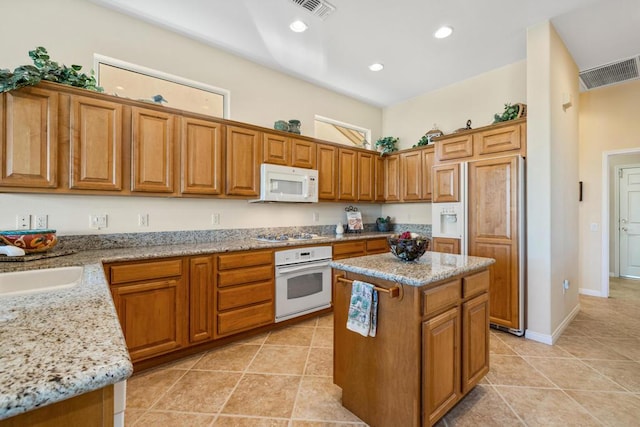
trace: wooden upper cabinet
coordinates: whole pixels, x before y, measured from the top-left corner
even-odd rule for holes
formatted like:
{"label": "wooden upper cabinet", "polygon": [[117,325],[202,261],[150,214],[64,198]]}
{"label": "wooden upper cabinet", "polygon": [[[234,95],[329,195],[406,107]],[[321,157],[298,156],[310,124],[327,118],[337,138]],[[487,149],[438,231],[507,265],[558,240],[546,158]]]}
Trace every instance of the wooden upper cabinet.
{"label": "wooden upper cabinet", "polygon": [[464,135],[448,137],[445,139],[439,140],[435,142],[435,151],[437,160],[440,161],[457,159],[461,159],[473,156],[474,152],[473,147],[473,134],[466,134]]}
{"label": "wooden upper cabinet", "polygon": [[500,127],[493,129],[489,129],[474,135],[477,139],[476,143],[478,147],[478,153],[481,155],[491,154],[505,152],[513,150],[520,150],[521,146],[520,125],[518,124],[512,126]]}
{"label": "wooden upper cabinet", "polygon": [[53,188],[57,186],[58,118],[58,92],[32,87],[0,94],[0,186],[44,188]]}
{"label": "wooden upper cabinet", "polygon": [[424,149],[421,151],[422,157],[422,183],[421,187],[422,193],[422,200],[427,201],[432,201],[433,181],[432,177],[433,175],[432,169],[434,161],[434,152],[433,148],[429,149]]}
{"label": "wooden upper cabinet", "polygon": [[218,123],[187,117],[183,117],[181,125],[181,192],[187,194],[200,194],[217,195],[223,193],[223,159],[224,125]]}
{"label": "wooden upper cabinet", "polygon": [[316,169],[317,164],[316,159],[317,154],[316,143],[292,138],[291,141],[291,166],[296,167],[312,169]]}
{"label": "wooden upper cabinet", "polygon": [[377,202],[385,202],[386,172],[385,163],[385,158],[379,155],[374,155],[375,157],[374,161],[375,177],[375,195],[374,200]]}
{"label": "wooden upper cabinet", "polygon": [[401,191],[402,193],[401,199],[404,201],[420,201],[422,197],[421,183],[422,185],[422,153],[420,150],[416,150],[400,154]]}
{"label": "wooden upper cabinet", "polygon": [[375,168],[374,157],[377,156],[373,153],[357,152],[358,166],[358,201],[373,201],[375,197],[375,192],[376,188],[375,183]]}
{"label": "wooden upper cabinet", "polygon": [[122,154],[123,132],[123,109],[120,103],[82,96],[71,96],[70,129],[70,165],[69,188],[74,189],[117,191],[122,190]]}
{"label": "wooden upper cabinet", "polygon": [[339,181],[338,188],[338,200],[357,201],[357,183],[358,173],[357,152],[353,150],[349,149],[338,148]]}
{"label": "wooden upper cabinet", "polygon": [[432,168],[433,174],[433,191],[432,198],[433,202],[456,202],[460,201],[459,192],[459,163],[435,166]]}
{"label": "wooden upper cabinet", "polygon": [[337,196],[337,184],[338,178],[337,174],[338,170],[337,159],[337,148],[334,146],[326,144],[317,144],[318,185],[318,196],[320,200],[335,200]]}
{"label": "wooden upper cabinet", "polygon": [[400,154],[394,154],[389,156],[386,158],[385,177],[386,175],[385,198],[386,201],[400,201]]}
{"label": "wooden upper cabinet", "polygon": [[262,133],[251,129],[234,126],[227,126],[226,163],[226,194],[230,195],[247,196],[259,196],[260,162],[262,149]]}
{"label": "wooden upper cabinet", "polygon": [[262,159],[264,163],[268,163],[282,165],[286,166],[290,165],[291,154],[290,153],[290,138],[278,135],[267,133],[263,133],[263,157]]}
{"label": "wooden upper cabinet", "polygon": [[175,139],[175,116],[164,112],[136,107],[132,107],[132,157],[131,161],[132,173],[132,191],[147,192],[172,193],[174,189],[174,162],[176,146]]}

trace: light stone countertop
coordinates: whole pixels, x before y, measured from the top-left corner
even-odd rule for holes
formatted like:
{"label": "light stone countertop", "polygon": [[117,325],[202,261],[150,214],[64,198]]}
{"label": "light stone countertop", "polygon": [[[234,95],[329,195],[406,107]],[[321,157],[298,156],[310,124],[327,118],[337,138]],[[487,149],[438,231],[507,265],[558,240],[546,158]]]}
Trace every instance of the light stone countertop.
{"label": "light stone countertop", "polygon": [[18,296],[0,297],[0,420],[125,380],[132,375],[133,369],[101,263],[216,253],[267,248],[275,249],[304,245],[321,245],[335,242],[383,237],[392,233],[345,234],[341,237],[331,236],[312,241],[277,243],[260,242],[254,239],[234,240],[178,245],[147,246],[83,251],[68,255],[26,262],[0,262],[0,273],[6,272],[74,266],[84,266],[83,280],[79,285],[69,289]]}
{"label": "light stone countertop", "polygon": [[329,262],[332,268],[395,282],[401,284],[418,287],[423,286],[459,275],[481,270],[495,263],[495,259],[470,256],[449,254],[434,252],[426,252],[423,256],[416,261],[406,262],[400,260],[390,253],[337,260]]}

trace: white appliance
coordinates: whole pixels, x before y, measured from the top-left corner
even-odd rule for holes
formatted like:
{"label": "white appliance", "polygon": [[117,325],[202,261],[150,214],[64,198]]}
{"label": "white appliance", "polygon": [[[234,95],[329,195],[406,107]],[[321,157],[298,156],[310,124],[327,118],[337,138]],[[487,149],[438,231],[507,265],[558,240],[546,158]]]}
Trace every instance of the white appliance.
{"label": "white appliance", "polygon": [[323,309],[331,306],[331,292],[332,286],[330,261],[332,257],[332,246],[318,246],[285,250],[275,252],[275,272],[276,282],[275,286],[276,306],[275,322],[279,322]]}
{"label": "white appliance", "polygon": [[[505,156],[499,158],[460,163],[459,190],[459,202],[432,203],[432,237],[460,239],[461,254],[494,258],[508,270],[512,264],[517,264],[517,295],[513,295],[517,309],[517,314],[508,326],[502,325],[498,321],[492,322],[492,326],[519,335],[524,335],[524,308],[526,263],[525,252],[525,164],[522,156]],[[503,222],[493,222],[497,219],[483,211],[483,206],[492,206],[497,203],[505,206],[501,213]],[[499,292],[505,295],[513,291],[506,281],[505,283],[492,283],[491,292]],[[493,187],[481,181],[491,182],[494,178],[506,177],[510,191],[497,185]],[[511,213],[509,206],[516,207],[518,215],[514,219],[516,232],[512,234]],[[475,170],[475,181],[472,195],[469,194],[470,176],[472,169]],[[507,243],[516,241],[517,253],[508,252],[512,246]],[[514,183],[510,182],[511,176],[507,171],[511,168],[515,169]],[[500,169],[491,169],[493,163],[501,164]],[[507,281],[512,278],[493,278],[499,280]],[[486,169],[484,174],[477,170]],[[475,220],[473,228],[469,223]],[[512,206],[512,198],[516,199]]]}
{"label": "white appliance", "polygon": [[250,200],[250,202],[279,202],[302,203],[314,203],[318,202],[318,170],[299,168],[269,164],[261,164],[260,173],[260,198],[255,200]]}

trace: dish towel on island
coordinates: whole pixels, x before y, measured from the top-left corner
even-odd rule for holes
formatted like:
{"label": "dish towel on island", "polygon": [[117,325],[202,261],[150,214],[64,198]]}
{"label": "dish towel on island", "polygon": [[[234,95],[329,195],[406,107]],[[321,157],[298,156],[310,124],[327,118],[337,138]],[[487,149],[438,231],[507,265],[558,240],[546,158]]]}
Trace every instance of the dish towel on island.
{"label": "dish towel on island", "polygon": [[362,281],[354,280],[352,286],[352,290],[347,323],[347,328],[366,337],[369,336],[375,337],[377,328],[377,316],[378,294],[373,285]]}

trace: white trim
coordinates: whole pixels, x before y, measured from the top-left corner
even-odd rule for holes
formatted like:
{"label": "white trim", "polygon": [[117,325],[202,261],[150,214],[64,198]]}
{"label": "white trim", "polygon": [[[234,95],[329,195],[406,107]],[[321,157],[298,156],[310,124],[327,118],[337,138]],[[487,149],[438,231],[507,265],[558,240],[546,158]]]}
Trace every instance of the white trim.
{"label": "white trim", "polygon": [[601,292],[596,290],[584,288],[579,288],[579,294],[584,295],[597,297],[601,297],[603,296]]}
{"label": "white trim", "polygon": [[606,151],[602,153],[602,179],[601,220],[601,264],[601,297],[607,298],[609,295],[609,240],[609,225],[610,220],[609,215],[609,157],[624,154],[640,153],[640,148],[625,149]]}
{"label": "white trim", "polygon": [[553,345],[553,339],[551,335],[534,332],[530,330],[526,330],[525,334],[525,338],[531,340],[549,345]]}
{"label": "white trim", "polygon": [[[618,175],[621,170],[621,166],[615,166],[613,171],[614,183],[614,192],[613,197],[614,199],[613,220],[616,224],[615,230],[619,230],[619,222],[620,218],[619,205],[619,194],[620,190],[619,185],[620,179],[619,181]],[[619,231],[614,233],[614,253],[613,260],[614,258],[613,272],[615,277],[619,276],[620,272],[620,268],[619,235]],[[608,227],[611,228],[611,224],[607,224]],[[609,254],[610,259],[612,254]],[[610,205],[609,201],[606,202]],[[611,270],[611,265],[609,267]]]}
{"label": "white trim", "polygon": [[525,333],[525,338],[542,343],[549,345],[554,345],[560,337],[564,331],[578,314],[581,308],[580,304],[577,304],[571,312],[561,323],[555,330],[552,335],[535,332],[528,330]]}
{"label": "white trim", "polygon": [[[371,130],[363,127],[351,124],[326,117],[315,114],[315,120],[334,125],[337,125],[346,128],[355,130],[364,133],[366,141],[370,144],[370,147],[368,148],[373,149],[373,143],[371,140]],[[315,131],[314,134],[315,137]]]}
{"label": "white trim", "polygon": [[96,81],[99,81],[99,64],[104,64],[124,69],[168,81],[198,89],[217,94],[223,97],[223,118],[230,119],[230,99],[231,95],[229,90],[213,86],[167,73],[124,61],[99,54],[94,53],[94,64],[93,68],[96,74]]}

